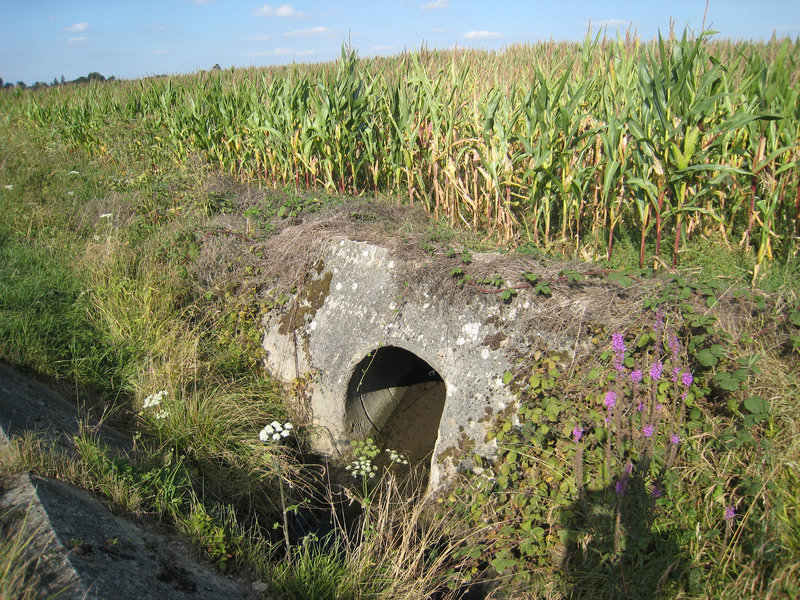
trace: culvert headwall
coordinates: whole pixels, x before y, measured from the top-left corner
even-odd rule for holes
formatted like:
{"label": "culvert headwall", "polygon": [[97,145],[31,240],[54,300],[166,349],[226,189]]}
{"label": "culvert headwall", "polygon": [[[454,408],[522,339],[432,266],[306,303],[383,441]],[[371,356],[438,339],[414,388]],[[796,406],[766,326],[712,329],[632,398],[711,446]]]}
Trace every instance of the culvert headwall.
{"label": "culvert headwall", "polygon": [[[437,276],[443,287],[454,288],[449,270],[435,271],[434,258],[397,252],[375,243],[333,237],[320,241],[325,249],[306,277],[304,286],[286,303],[266,315],[264,343],[269,371],[287,382],[302,377],[306,382],[317,451],[333,455],[347,450],[351,440],[378,436],[387,446],[407,453],[413,459],[430,461],[430,485],[435,488],[460,469],[469,467],[471,452],[490,456],[495,448],[486,436],[495,419],[516,409],[515,395],[503,380],[506,372],[515,372],[525,357],[543,351],[560,353],[566,361],[574,360],[591,346],[590,321],[608,322],[617,288],[606,286],[600,292],[558,287],[546,298],[523,285],[511,302],[503,302],[499,294],[466,285],[455,300],[452,293],[440,293]],[[473,263],[479,266],[485,255],[476,255]],[[521,280],[522,266],[513,265],[519,271],[516,286]]]}

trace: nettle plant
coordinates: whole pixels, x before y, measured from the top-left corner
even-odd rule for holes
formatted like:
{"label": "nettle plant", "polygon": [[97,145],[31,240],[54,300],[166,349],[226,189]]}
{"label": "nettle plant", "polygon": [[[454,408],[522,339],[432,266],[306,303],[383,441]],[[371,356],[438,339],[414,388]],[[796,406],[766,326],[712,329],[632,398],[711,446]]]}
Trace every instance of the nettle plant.
{"label": "nettle plant", "polygon": [[[583,370],[557,356],[535,356],[527,381],[521,382],[519,374],[504,380],[519,387],[520,406],[516,418],[502,421],[493,433],[499,451],[493,460],[483,459],[467,492],[472,502],[463,508],[469,521],[489,523],[487,541],[463,550],[478,562],[488,556],[491,567],[498,573],[528,577],[538,569],[562,566],[568,579],[572,568],[581,570],[593,564],[617,564],[663,541],[650,533],[656,513],[680,487],[679,475],[673,467],[682,453],[687,435],[687,419],[697,417],[696,401],[709,390],[697,385],[688,363],[686,350],[675,331],[681,328],[667,321],[660,310],[648,325],[640,326],[636,335],[613,332],[608,349]],[[458,491],[448,499],[458,506]]]}

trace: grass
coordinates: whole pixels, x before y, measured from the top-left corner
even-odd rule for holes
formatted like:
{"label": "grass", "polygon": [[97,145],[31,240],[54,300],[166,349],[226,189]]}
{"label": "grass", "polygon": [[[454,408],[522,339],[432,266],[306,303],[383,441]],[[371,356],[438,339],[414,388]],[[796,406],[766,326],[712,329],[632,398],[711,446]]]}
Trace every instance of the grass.
{"label": "grass", "polygon": [[37,559],[27,550],[37,533],[26,527],[29,514],[19,515],[13,515],[8,512],[0,515],[0,528],[3,534],[0,540],[0,600],[32,600],[39,597],[36,576],[31,573],[32,567]]}
{"label": "grass", "polygon": [[[218,140],[200,152],[188,148],[177,162],[165,140],[141,144],[143,122],[116,129],[60,120],[54,130],[33,126],[37,111],[70,110],[82,102],[118,102],[135,87],[149,101],[184,102],[174,81],[65,89],[54,95],[3,96],[0,129],[8,142],[0,150],[0,360],[41,376],[68,382],[78,405],[113,408],[112,421],[129,435],[134,448],[128,456],[113,453],[88,429],[74,440],[74,450],[66,453],[31,436],[14,440],[3,450],[0,477],[29,469],[95,491],[119,511],[168,524],[225,573],[254,575],[268,584],[270,594],[290,598],[455,598],[479,584],[501,596],[540,598],[589,597],[800,598],[800,497],[798,424],[799,272],[794,241],[739,243],[748,223],[746,203],[703,229],[707,236],[687,235],[678,248],[666,243],[657,261],[652,222],[613,214],[617,182],[607,179],[605,225],[614,224],[613,245],[569,235],[583,221],[559,222],[552,206],[520,208],[518,225],[533,224],[525,248],[574,258],[604,253],[600,266],[628,279],[655,278],[664,292],[632,318],[628,339],[644,339],[637,352],[656,352],[645,325],[659,306],[670,310],[698,384],[682,432],[686,441],[665,477],[671,492],[629,524],[644,546],[614,530],[615,494],[599,473],[606,455],[601,440],[586,446],[582,476],[596,478],[590,511],[579,501],[569,432],[604,390],[598,382],[611,331],[597,331],[598,361],[562,372],[545,357],[530,362],[520,394],[524,423],[548,424],[550,435],[508,423],[508,453],[435,503],[410,502],[391,472],[367,488],[350,490],[350,501],[364,510],[356,524],[343,521],[331,489],[314,502],[334,514],[335,533],[331,538],[308,536],[285,548],[282,518],[321,494],[304,463],[302,388],[284,390],[263,374],[258,318],[278,301],[258,252],[279,226],[324,206],[337,203],[343,168],[345,189],[365,189],[365,173],[378,174],[376,187],[396,201],[397,193],[381,183],[399,177],[402,194],[420,200],[423,188],[434,212],[438,193],[442,218],[423,224],[398,223],[400,236],[410,235],[409,226],[426,229],[426,248],[491,248],[504,224],[485,220],[484,203],[466,231],[447,225],[445,207],[457,197],[446,190],[447,165],[415,148],[411,170],[382,175],[381,167],[319,166],[315,181],[332,193],[298,192],[312,161],[259,157],[279,190],[246,186],[245,161]],[[14,534],[0,545],[1,587],[22,585],[19,597],[36,584],[21,577],[26,536]],[[455,58],[475,63],[460,73],[481,99],[479,69],[520,69],[529,54],[516,48],[505,58],[466,53]],[[239,70],[215,81],[204,75],[185,82],[236,99],[259,77],[276,87],[271,75]],[[280,444],[262,444],[257,433],[273,419],[295,423],[301,436]],[[417,75],[433,73],[453,56],[420,53]],[[643,250],[654,261],[642,267],[638,225],[649,227]],[[378,61],[353,68],[387,67],[390,79],[402,66]],[[318,66],[324,81],[334,84],[338,66]],[[481,181],[479,193],[495,197],[490,176]],[[294,66],[285,73],[306,82],[312,75]],[[456,169],[453,190],[473,181]],[[165,391],[158,407],[143,406],[148,396]],[[731,502],[739,515],[732,522],[722,516]],[[236,239],[236,245],[212,242],[212,237]],[[728,57],[765,48],[736,48]],[[534,388],[532,375],[551,383]],[[567,49],[547,46],[554,58]],[[548,422],[545,404],[559,415]],[[776,247],[771,258],[756,249]],[[282,500],[280,478],[289,494]]]}

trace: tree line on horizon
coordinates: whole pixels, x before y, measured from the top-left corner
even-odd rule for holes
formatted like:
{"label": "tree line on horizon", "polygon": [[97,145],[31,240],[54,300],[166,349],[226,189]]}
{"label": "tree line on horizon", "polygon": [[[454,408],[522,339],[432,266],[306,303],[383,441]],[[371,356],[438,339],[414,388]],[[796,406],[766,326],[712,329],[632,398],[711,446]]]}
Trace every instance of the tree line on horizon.
{"label": "tree line on horizon", "polygon": [[56,87],[60,85],[79,84],[95,81],[99,82],[110,81],[117,79],[113,76],[106,77],[98,72],[90,72],[85,76],[81,76],[73,80],[66,80],[63,74],[60,78],[55,78],[49,83],[38,81],[29,86],[23,81],[19,81],[15,83],[9,82],[5,82],[0,76],[0,89],[29,89],[27,88],[36,89],[50,87]]}

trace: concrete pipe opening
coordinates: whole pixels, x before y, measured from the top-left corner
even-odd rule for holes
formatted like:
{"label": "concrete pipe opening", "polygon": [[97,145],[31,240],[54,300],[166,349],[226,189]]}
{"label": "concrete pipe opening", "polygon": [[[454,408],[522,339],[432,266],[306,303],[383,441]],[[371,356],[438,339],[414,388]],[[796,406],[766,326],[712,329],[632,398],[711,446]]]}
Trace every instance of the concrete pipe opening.
{"label": "concrete pipe opening", "polygon": [[361,360],[354,370],[349,383],[346,405],[347,430],[350,436],[355,439],[374,437],[384,447],[405,453],[412,465],[423,463],[428,466],[437,438],[446,396],[446,385],[439,373],[425,361],[411,352],[398,347],[389,346],[376,349]]}

